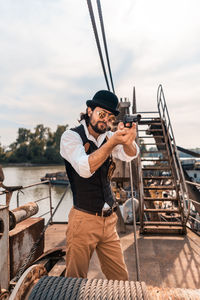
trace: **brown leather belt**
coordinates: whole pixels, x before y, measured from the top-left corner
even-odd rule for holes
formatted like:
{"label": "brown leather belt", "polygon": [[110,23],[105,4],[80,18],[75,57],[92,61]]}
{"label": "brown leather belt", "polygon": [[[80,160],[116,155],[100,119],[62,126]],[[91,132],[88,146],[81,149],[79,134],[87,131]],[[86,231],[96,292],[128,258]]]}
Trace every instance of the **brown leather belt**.
{"label": "brown leather belt", "polygon": [[117,210],[117,206],[115,206],[106,210],[104,209],[103,208],[101,212],[98,212],[90,211],[77,207],[78,206],[74,206],[74,208],[83,212],[94,215],[104,217],[108,217],[114,212]]}

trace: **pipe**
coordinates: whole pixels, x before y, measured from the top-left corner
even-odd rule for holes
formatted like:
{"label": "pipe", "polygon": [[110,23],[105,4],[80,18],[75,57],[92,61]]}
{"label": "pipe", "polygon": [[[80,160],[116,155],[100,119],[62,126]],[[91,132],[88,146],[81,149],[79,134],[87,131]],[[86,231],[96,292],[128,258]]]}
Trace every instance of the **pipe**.
{"label": "pipe", "polygon": [[24,220],[38,213],[39,209],[37,203],[33,202],[29,202],[24,205],[14,209],[11,211],[9,211],[9,228],[11,231],[14,227],[15,229],[16,224],[19,223]]}

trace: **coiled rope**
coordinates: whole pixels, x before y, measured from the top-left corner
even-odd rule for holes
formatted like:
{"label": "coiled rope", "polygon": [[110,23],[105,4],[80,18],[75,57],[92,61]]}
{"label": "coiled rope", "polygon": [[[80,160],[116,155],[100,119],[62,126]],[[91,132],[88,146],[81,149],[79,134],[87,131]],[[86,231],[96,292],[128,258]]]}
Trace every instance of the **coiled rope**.
{"label": "coiled rope", "polygon": [[148,295],[145,283],[143,282],[124,281],[95,279],[69,278],[63,277],[43,276],[37,283],[33,288],[29,297],[28,300],[83,300],[81,299],[88,300],[125,300],[149,300]]}

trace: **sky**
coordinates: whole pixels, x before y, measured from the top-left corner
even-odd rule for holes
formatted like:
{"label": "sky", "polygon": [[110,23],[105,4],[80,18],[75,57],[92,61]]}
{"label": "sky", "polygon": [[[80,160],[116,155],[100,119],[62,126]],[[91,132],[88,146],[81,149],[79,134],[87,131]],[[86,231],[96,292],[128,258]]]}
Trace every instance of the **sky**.
{"label": "sky", "polygon": [[[54,131],[58,125],[68,124],[71,128],[76,125],[80,112],[84,112],[86,100],[91,99],[97,91],[106,88],[86,0],[0,0],[0,141],[1,145],[7,146],[16,140],[18,128],[22,127],[33,130],[39,124],[49,127]],[[200,8],[200,0],[101,0],[105,30],[116,95],[120,98],[128,97],[132,101],[132,90],[135,85],[138,111],[157,111],[157,91],[159,84],[162,84],[177,145],[188,148],[200,147],[199,133],[200,125],[200,22],[199,14]],[[92,0],[97,22],[96,1]]]}

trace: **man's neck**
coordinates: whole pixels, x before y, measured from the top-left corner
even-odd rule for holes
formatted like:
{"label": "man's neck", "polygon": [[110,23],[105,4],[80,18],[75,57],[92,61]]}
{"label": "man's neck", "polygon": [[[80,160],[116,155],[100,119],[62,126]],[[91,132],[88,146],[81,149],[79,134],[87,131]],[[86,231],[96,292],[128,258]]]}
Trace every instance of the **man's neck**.
{"label": "man's neck", "polygon": [[90,134],[91,135],[97,140],[100,134],[95,132],[91,126],[90,123],[88,127],[87,126],[88,130],[88,131]]}

